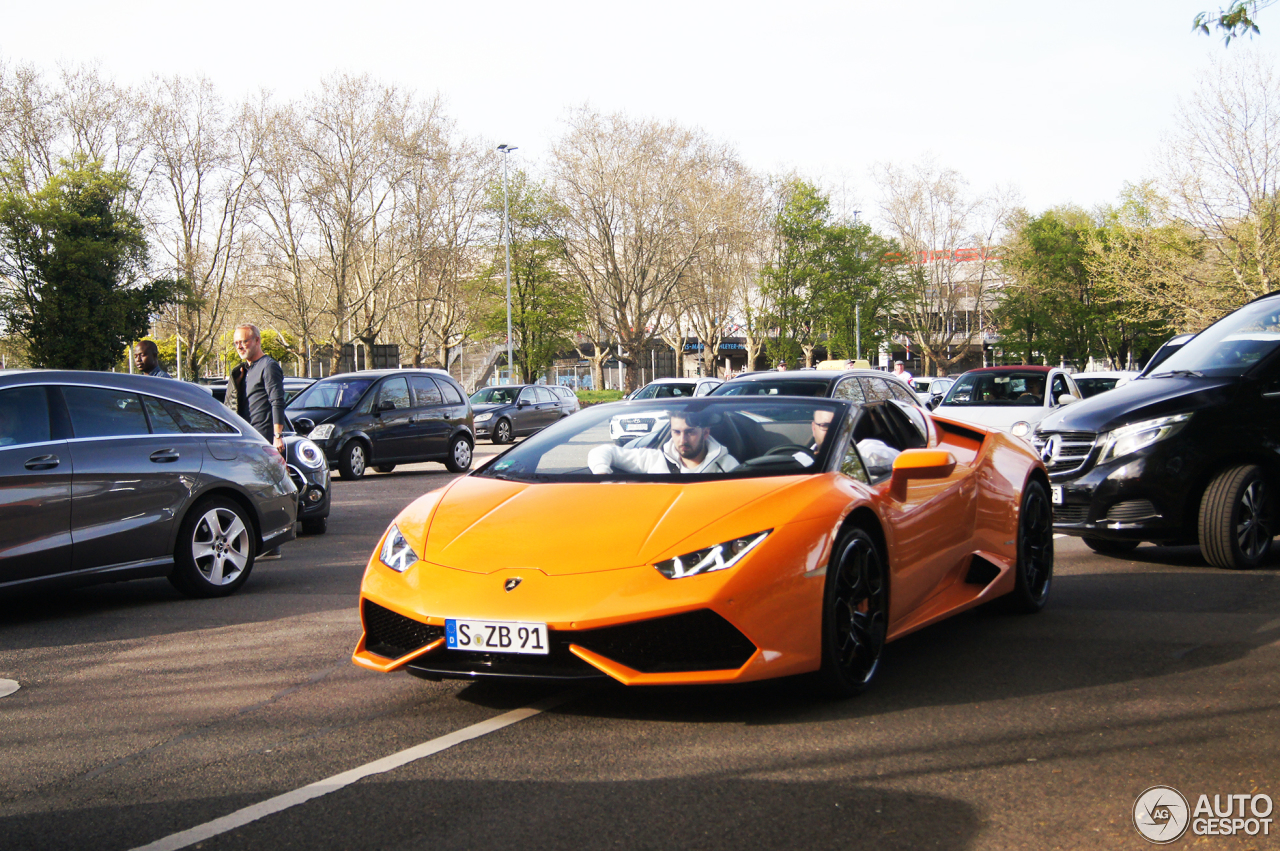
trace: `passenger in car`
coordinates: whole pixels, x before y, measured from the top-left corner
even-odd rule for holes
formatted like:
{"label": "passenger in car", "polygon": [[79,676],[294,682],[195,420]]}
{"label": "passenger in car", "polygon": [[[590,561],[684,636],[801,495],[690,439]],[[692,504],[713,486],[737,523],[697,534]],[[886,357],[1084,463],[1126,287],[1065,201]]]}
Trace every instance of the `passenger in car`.
{"label": "passenger in car", "polygon": [[639,448],[619,447],[610,443],[593,448],[588,454],[588,466],[592,473],[600,475],[618,472],[658,474],[673,473],[707,473],[728,472],[739,466],[739,462],[711,434],[711,423],[708,414],[672,410],[669,414],[671,438],[660,448]]}

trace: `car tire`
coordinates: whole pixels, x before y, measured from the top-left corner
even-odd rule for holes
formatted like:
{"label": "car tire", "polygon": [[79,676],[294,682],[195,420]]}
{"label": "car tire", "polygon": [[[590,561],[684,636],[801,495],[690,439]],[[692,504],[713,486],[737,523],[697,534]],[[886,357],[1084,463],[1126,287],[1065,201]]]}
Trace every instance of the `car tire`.
{"label": "car tire", "polygon": [[837,541],[830,560],[825,581],[821,627],[821,667],[818,673],[819,688],[828,696],[841,698],[853,696],[865,690],[878,670],[887,636],[888,612],[888,576],[885,561],[875,540],[863,529],[855,527],[843,533]]}
{"label": "car tire", "polygon": [[1052,583],[1054,554],[1054,539],[1052,509],[1047,488],[1039,480],[1031,480],[1025,488],[1018,517],[1018,528],[1016,542],[1015,588],[1001,600],[1003,607],[1010,612],[1027,614],[1040,612],[1048,598]]}
{"label": "car tire", "polygon": [[307,519],[301,521],[301,532],[305,535],[317,535],[324,534],[327,530],[327,517],[320,517]]}
{"label": "car tire", "polygon": [[211,497],[196,504],[188,513],[181,524],[174,554],[175,567],[168,577],[172,585],[187,596],[201,598],[225,597],[239,589],[248,579],[254,563],[257,541],[253,526],[244,508],[232,500],[221,497]]}
{"label": "car tire", "polygon": [[1253,569],[1265,563],[1271,553],[1275,508],[1270,485],[1258,465],[1243,465],[1223,471],[1211,483],[1202,497],[1199,515],[1199,540],[1203,557],[1213,566],[1230,569]]}
{"label": "car tire", "polygon": [[393,472],[397,465],[392,464],[390,465],[378,465],[373,468],[378,472],[385,474]]}
{"label": "car tire", "polygon": [[1140,542],[1136,540],[1120,540],[1106,539],[1089,536],[1085,536],[1081,539],[1090,549],[1099,554],[1116,555],[1130,552],[1138,547]]}
{"label": "car tire", "polygon": [[491,439],[493,444],[507,444],[511,442],[513,438],[511,421],[505,418],[499,420],[494,426]]}
{"label": "car tire", "polygon": [[364,475],[367,469],[367,450],[364,443],[359,440],[351,440],[344,448],[339,459],[339,471],[340,477],[346,480],[358,480]]}
{"label": "car tire", "polygon": [[473,458],[473,444],[463,435],[457,435],[450,441],[448,453],[444,463],[448,470],[455,473],[461,473],[466,471],[470,468]]}

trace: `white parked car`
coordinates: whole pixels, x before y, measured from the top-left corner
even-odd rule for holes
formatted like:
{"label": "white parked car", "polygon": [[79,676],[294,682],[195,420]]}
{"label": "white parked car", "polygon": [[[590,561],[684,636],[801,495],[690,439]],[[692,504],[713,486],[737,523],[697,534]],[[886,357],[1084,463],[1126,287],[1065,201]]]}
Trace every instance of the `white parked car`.
{"label": "white parked car", "polygon": [[929,407],[932,399],[943,396],[954,382],[954,378],[946,377],[918,376],[913,378],[912,388],[922,405]]}
{"label": "white parked car", "polygon": [[1093,372],[1077,373],[1072,376],[1084,399],[1125,384],[1140,374],[1135,371],[1095,371]]}
{"label": "white parked car", "polygon": [[[717,378],[704,377],[700,378],[659,378],[636,391],[627,398],[633,400],[673,398],[686,398],[705,395],[724,382]],[[636,437],[648,434],[666,422],[667,417],[665,411],[646,411],[648,412],[614,416],[610,422],[610,438],[618,443],[624,443]]]}
{"label": "white parked car", "polygon": [[1077,401],[1083,396],[1069,374],[1061,368],[1030,365],[979,368],[965,373],[957,379],[939,405],[934,408],[935,415],[998,429],[1028,440],[1036,424],[1050,412],[1066,404]]}

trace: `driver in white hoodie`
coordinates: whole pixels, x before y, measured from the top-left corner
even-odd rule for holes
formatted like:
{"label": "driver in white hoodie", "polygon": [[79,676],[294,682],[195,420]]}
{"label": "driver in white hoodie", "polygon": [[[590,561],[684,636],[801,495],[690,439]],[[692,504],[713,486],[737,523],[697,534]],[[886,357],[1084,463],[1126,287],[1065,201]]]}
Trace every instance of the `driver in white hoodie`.
{"label": "driver in white hoodie", "polygon": [[671,438],[660,448],[628,448],[607,444],[595,447],[588,453],[588,466],[593,474],[608,474],[617,472],[651,474],[680,473],[709,473],[728,472],[739,466],[738,462],[711,434],[702,414],[681,411],[669,413]]}

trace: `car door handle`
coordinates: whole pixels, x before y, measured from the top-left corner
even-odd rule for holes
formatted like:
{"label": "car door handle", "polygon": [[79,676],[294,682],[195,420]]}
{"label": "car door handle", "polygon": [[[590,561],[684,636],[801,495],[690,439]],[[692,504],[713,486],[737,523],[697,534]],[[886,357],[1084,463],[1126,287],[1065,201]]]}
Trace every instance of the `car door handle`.
{"label": "car door handle", "polygon": [[26,469],[34,471],[51,469],[57,467],[60,463],[58,456],[50,454],[35,457],[26,461],[24,465]]}
{"label": "car door handle", "polygon": [[151,461],[158,463],[167,463],[179,460],[180,454],[172,449],[156,450],[149,456]]}

